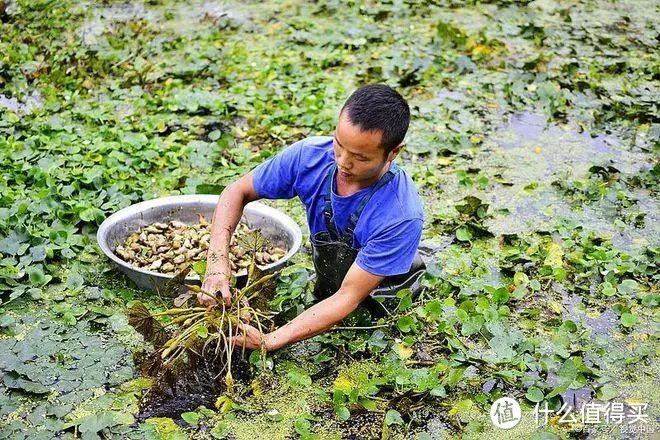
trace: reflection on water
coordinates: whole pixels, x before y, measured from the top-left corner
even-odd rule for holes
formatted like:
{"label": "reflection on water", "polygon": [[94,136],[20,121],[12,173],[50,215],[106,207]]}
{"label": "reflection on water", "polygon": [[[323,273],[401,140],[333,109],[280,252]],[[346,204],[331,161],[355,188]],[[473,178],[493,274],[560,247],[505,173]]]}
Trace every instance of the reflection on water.
{"label": "reflection on water", "polygon": [[594,165],[608,165],[616,167],[624,176],[636,173],[649,168],[652,159],[651,155],[640,150],[624,146],[615,136],[601,134],[595,137],[586,132],[579,133],[570,127],[564,127],[547,121],[545,117],[531,113],[518,113],[491,135],[484,144],[484,150],[474,159],[475,167],[486,170],[489,175],[497,174],[502,185],[496,185],[483,194],[485,199],[492,205],[493,211],[507,209],[509,214],[496,214],[487,226],[494,234],[508,234],[539,230],[550,230],[559,218],[568,219],[604,235],[610,235],[614,245],[627,251],[638,250],[649,244],[659,243],[660,231],[657,220],[659,216],[658,203],[643,189],[635,189],[636,206],[630,209],[639,209],[647,214],[642,229],[631,225],[623,227],[614,223],[621,216],[614,208],[615,200],[604,199],[578,208],[572,207],[563,196],[550,185],[554,180],[582,180],[587,177],[589,168]]}

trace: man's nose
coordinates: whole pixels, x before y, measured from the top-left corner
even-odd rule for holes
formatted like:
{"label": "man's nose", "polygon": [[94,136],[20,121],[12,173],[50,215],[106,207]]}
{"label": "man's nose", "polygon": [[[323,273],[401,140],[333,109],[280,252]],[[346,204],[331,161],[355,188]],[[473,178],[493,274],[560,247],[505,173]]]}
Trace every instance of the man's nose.
{"label": "man's nose", "polygon": [[341,169],[350,170],[352,167],[352,162],[348,160],[343,160],[339,162],[339,166]]}

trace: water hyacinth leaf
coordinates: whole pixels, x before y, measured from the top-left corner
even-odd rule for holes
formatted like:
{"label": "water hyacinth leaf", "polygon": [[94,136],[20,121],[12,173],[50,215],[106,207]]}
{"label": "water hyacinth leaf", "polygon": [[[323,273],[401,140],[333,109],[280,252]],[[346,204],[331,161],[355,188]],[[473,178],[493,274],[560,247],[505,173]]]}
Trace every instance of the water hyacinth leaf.
{"label": "water hyacinth leaf", "polygon": [[452,387],[459,383],[462,378],[463,378],[466,368],[459,367],[455,368],[451,368],[445,379],[445,385]]}
{"label": "water hyacinth leaf", "polygon": [[133,327],[148,341],[157,346],[161,346],[166,340],[165,330],[161,324],[154,318],[144,304],[140,302],[136,302],[129,310],[128,317],[129,324]]}
{"label": "water hyacinth leaf", "polygon": [[402,316],[397,322],[397,328],[402,332],[406,333],[411,332],[414,328],[415,324],[415,320],[413,317],[409,316]]}
{"label": "water hyacinth leaf", "polygon": [[397,310],[404,311],[408,309],[412,306],[412,293],[410,289],[403,289],[397,292],[397,297],[400,298],[399,304]]}
{"label": "water hyacinth leaf", "polygon": [[469,241],[472,237],[472,235],[469,229],[463,227],[456,230],[456,236],[459,241]]}
{"label": "water hyacinth leaf", "polygon": [[350,413],[349,409],[345,406],[341,405],[342,406],[336,406],[335,408],[335,412],[337,416],[339,419],[344,421],[349,419],[350,417]]}
{"label": "water hyacinth leaf", "polygon": [[400,414],[397,410],[391,409],[389,410],[388,410],[385,416],[385,421],[386,425],[390,426],[393,425],[400,425],[404,424],[404,422]]}
{"label": "water hyacinth leaf", "polygon": [[97,433],[104,429],[115,425],[114,413],[109,411],[104,411],[103,413],[90,415],[84,418],[80,423],[78,427],[79,430],[84,433]]}
{"label": "water hyacinth leaf", "polygon": [[600,400],[607,401],[619,396],[620,393],[618,389],[612,385],[603,385],[598,391],[597,394],[597,398]]}
{"label": "water hyacinth leaf", "polygon": [[527,391],[525,397],[532,402],[536,403],[539,402],[543,401],[544,397],[544,394],[542,390],[536,387],[530,387]]}
{"label": "water hyacinth leaf", "polygon": [[505,303],[508,302],[509,298],[509,293],[506,287],[501,287],[492,292],[492,297],[493,301],[501,303]]}
{"label": "water hyacinth leaf", "polygon": [[547,249],[547,255],[544,261],[544,265],[549,266],[553,268],[557,268],[563,266],[563,258],[564,252],[562,247],[556,243],[552,242],[548,245]]}
{"label": "water hyacinth leaf", "polygon": [[620,323],[625,327],[630,328],[634,326],[638,321],[639,320],[637,316],[631,313],[627,312],[626,312],[621,315],[620,319]]}
{"label": "water hyacinth leaf", "polygon": [[375,411],[378,409],[376,400],[365,398],[360,398],[358,402],[360,405],[368,411]]}
{"label": "water hyacinth leaf", "polygon": [[461,328],[461,335],[468,336],[474,334],[480,331],[484,323],[484,317],[476,315],[478,316],[472,316],[465,322],[463,324]]}
{"label": "water hyacinth leaf", "polygon": [[560,267],[555,267],[552,269],[553,275],[556,281],[561,281],[565,280],[567,276],[567,272],[564,268]]}
{"label": "water hyacinth leaf", "polygon": [[413,349],[410,347],[404,344],[400,343],[394,343],[393,347],[392,348],[395,353],[403,360],[407,359],[411,357],[413,353]]}
{"label": "water hyacinth leaf", "polygon": [[577,376],[578,372],[577,367],[575,361],[572,358],[566,359],[557,372],[557,376],[565,381],[572,382]]}
{"label": "water hyacinth leaf", "polygon": [[39,287],[45,285],[52,280],[52,276],[44,273],[42,267],[39,265],[35,266],[31,266],[26,269],[27,274],[28,274],[30,282],[35,286]]}
{"label": "water hyacinth leaf", "polygon": [[196,412],[184,412],[182,413],[181,414],[181,418],[189,424],[194,426],[198,425],[199,422],[201,418],[201,414],[200,414]]}
{"label": "water hyacinth leaf", "polygon": [[630,279],[626,279],[621,282],[617,288],[618,292],[623,295],[627,295],[634,296],[634,294],[637,290],[638,284],[635,280]]}
{"label": "water hyacinth leaf", "polygon": [[198,337],[203,338],[207,338],[209,333],[208,329],[206,326],[202,325],[198,327],[196,332]]}
{"label": "water hyacinth leaf", "polygon": [[217,195],[221,194],[225,187],[221,185],[215,184],[210,184],[204,183],[196,186],[196,191],[194,191],[198,194],[210,194]]}
{"label": "water hyacinth leaf", "polygon": [[84,283],[84,278],[81,274],[77,272],[72,270],[70,271],[66,281],[67,288],[73,291],[78,291],[83,287]]}
{"label": "water hyacinth leaf", "polygon": [[192,264],[192,268],[195,273],[199,276],[201,280],[204,280],[206,269],[207,264],[206,261],[201,260],[203,261],[197,261]]}
{"label": "water hyacinth leaf", "polygon": [[464,399],[457,402],[448,412],[449,415],[459,415],[459,416],[468,414],[472,408],[474,403],[471,399]]}
{"label": "water hyacinth leaf", "polygon": [[602,291],[603,295],[608,296],[614,296],[617,292],[617,291],[611,283],[606,281],[607,282],[602,283],[601,286]]}
{"label": "water hyacinth leaf", "polygon": [[301,368],[291,365],[287,370],[287,376],[292,383],[296,385],[306,387],[312,385],[312,380],[308,373]]}
{"label": "water hyacinth leaf", "polygon": [[455,205],[455,209],[460,213],[466,216],[471,217],[484,217],[487,209],[489,205],[482,202],[479,198],[472,196],[466,196],[459,204]]}
{"label": "water hyacinth leaf", "polygon": [[93,207],[89,207],[80,211],[79,215],[80,219],[86,222],[100,222],[104,220],[105,216],[104,212],[97,208]]}
{"label": "water hyacinth leaf", "polygon": [[45,246],[41,245],[43,246],[36,246],[31,249],[31,257],[33,262],[40,262],[46,259],[47,254],[47,250]]}
{"label": "water hyacinth leaf", "polygon": [[514,283],[516,286],[525,285],[529,282],[529,278],[528,277],[525,273],[521,272],[516,272],[514,275]]}

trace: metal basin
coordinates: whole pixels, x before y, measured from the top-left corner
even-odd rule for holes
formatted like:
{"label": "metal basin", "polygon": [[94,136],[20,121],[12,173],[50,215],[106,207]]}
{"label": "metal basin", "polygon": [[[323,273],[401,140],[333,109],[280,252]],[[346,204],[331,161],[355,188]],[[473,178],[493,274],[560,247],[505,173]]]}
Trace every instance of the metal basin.
{"label": "metal basin", "polygon": [[[140,288],[162,292],[165,285],[173,276],[131,266],[113,252],[117,245],[123,243],[128,236],[142,227],[157,222],[166,222],[176,220],[189,224],[198,223],[198,214],[202,214],[210,223],[219,198],[215,195],[182,195],[159,198],[131,205],[111,215],[100,226],[97,233],[97,241],[103,252],[111,259],[118,269],[135,282]],[[283,258],[263,267],[267,271],[273,271],[283,266],[300,249],[302,236],[299,226],[286,214],[257,202],[246,204],[242,219],[250,228],[259,230],[273,245],[289,250]],[[186,279],[187,284],[200,284],[200,278],[193,271]],[[243,282],[248,273],[243,269],[236,274],[238,283]]]}

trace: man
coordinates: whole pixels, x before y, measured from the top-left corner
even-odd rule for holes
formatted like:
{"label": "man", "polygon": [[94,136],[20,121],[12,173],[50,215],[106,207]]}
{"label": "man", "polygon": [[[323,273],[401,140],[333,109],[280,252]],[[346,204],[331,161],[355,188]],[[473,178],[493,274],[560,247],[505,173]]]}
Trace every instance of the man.
{"label": "man", "polygon": [[[420,199],[410,177],[392,162],[404,147],[403,141],[408,128],[410,115],[408,104],[400,94],[386,85],[369,85],[356,90],[342,107],[334,136],[307,138],[292,145],[239,179],[223,191],[213,217],[206,275],[202,290],[213,293],[219,292],[228,304],[231,298],[229,286],[230,266],[228,256],[230,239],[247,203],[262,198],[274,199],[299,197],[305,206],[311,234],[317,279],[314,294],[320,301],[285,325],[270,333],[263,335],[255,328],[246,324],[243,328],[245,334],[235,337],[234,344],[253,349],[264,348],[271,351],[326,331],[347,316],[374,291],[391,292],[411,285],[424,269],[417,251],[422,231],[423,213]],[[209,295],[199,294],[199,302],[205,305],[212,305],[216,302]]]}

